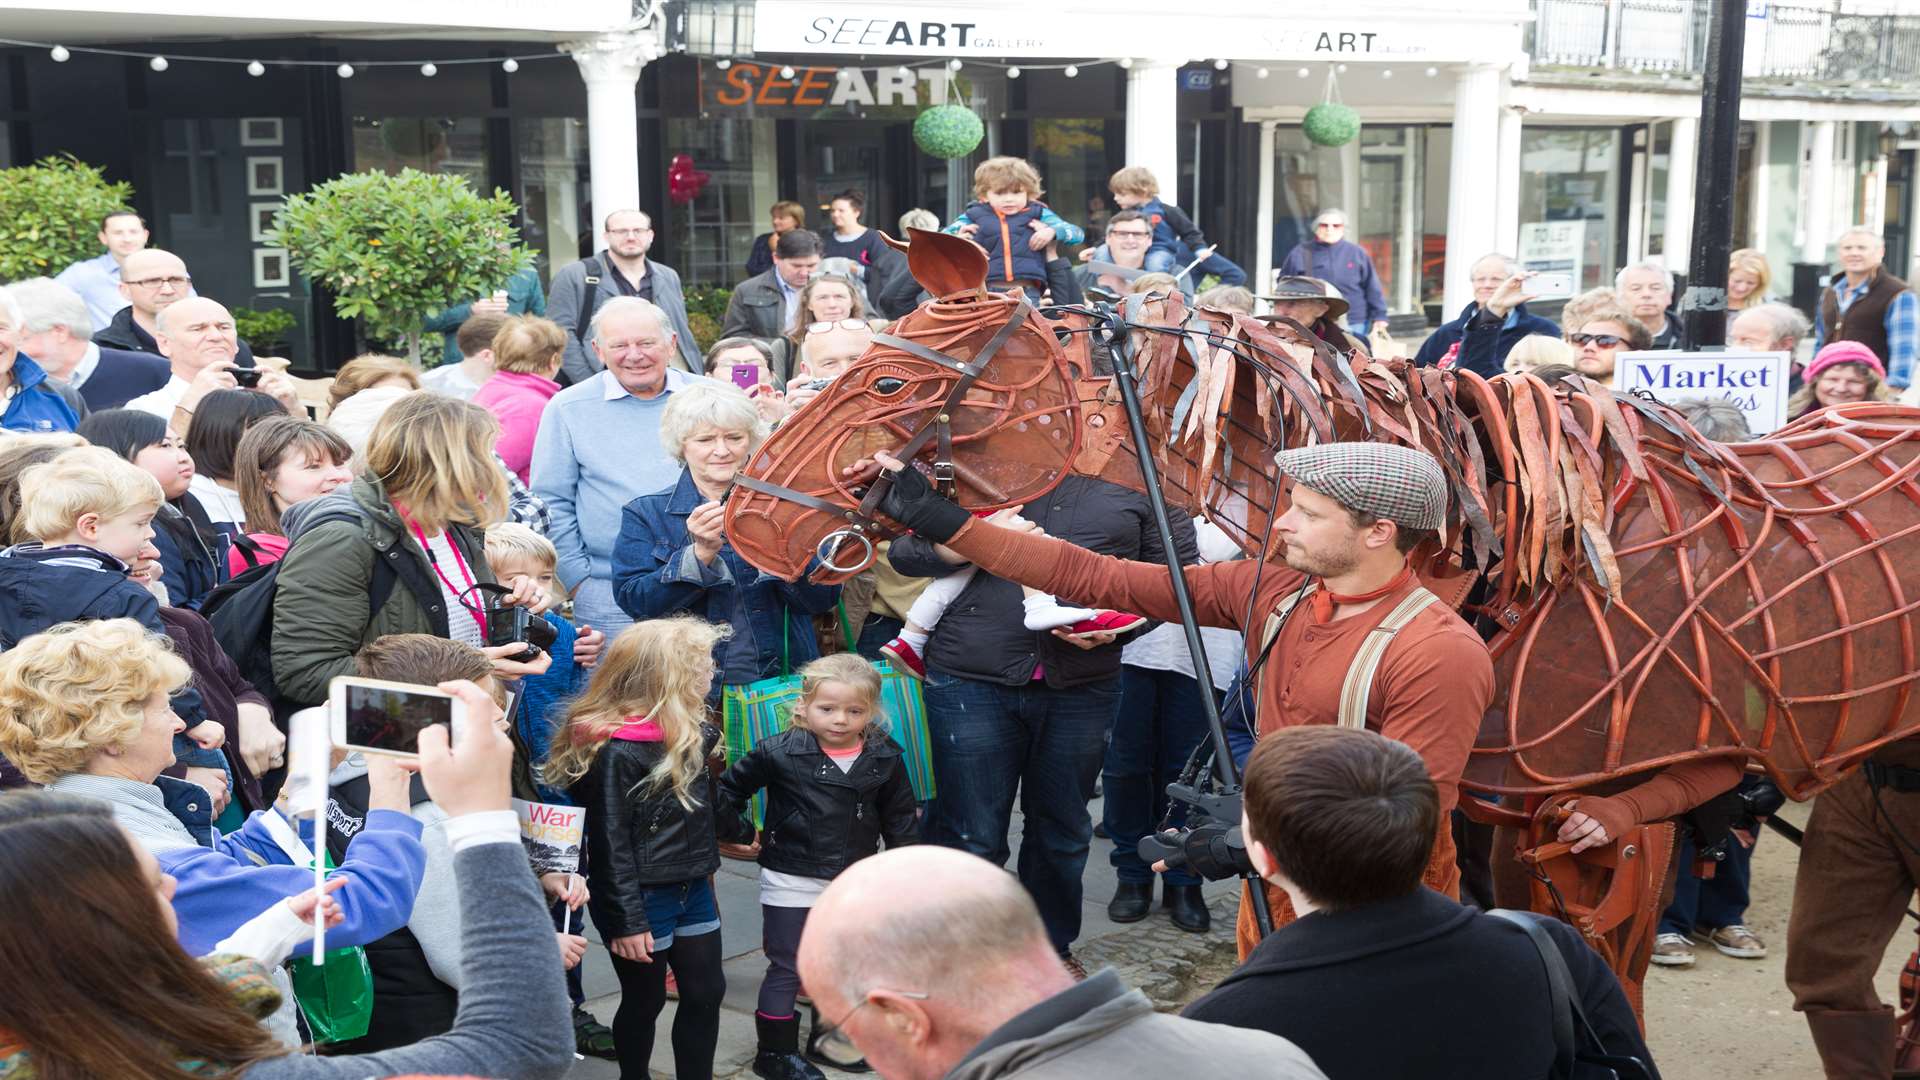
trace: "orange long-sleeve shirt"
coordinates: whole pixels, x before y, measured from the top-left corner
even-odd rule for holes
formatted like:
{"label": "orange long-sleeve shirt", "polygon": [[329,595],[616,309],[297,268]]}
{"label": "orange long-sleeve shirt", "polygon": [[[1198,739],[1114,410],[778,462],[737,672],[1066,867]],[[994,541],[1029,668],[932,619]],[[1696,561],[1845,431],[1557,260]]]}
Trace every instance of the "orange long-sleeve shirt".
{"label": "orange long-sleeve shirt", "polygon": [[[1424,759],[1440,798],[1441,823],[1425,879],[1430,886],[1457,898],[1458,876],[1448,817],[1458,799],[1458,782],[1494,689],[1493,664],[1482,640],[1455,612],[1438,604],[1427,607],[1396,635],[1384,654],[1368,698],[1366,728],[1408,745]],[[991,574],[1052,593],[1068,602],[1135,612],[1166,621],[1179,617],[1166,567],[1099,555],[1055,539],[1003,529],[976,519],[966,524],[948,546]],[[1260,675],[1258,728],[1263,733],[1289,726],[1338,723],[1341,686],[1364,639],[1415,585],[1411,583],[1356,615],[1315,626],[1305,604],[1286,623]],[[1187,567],[1184,573],[1198,623],[1244,631],[1249,661],[1259,653],[1269,613],[1304,582],[1304,575],[1281,564],[1240,560]],[[1292,918],[1283,893],[1271,889],[1277,924]],[[1250,948],[1252,922],[1242,905],[1242,954]],[[1244,625],[1257,575],[1260,579],[1252,607],[1252,625]]]}

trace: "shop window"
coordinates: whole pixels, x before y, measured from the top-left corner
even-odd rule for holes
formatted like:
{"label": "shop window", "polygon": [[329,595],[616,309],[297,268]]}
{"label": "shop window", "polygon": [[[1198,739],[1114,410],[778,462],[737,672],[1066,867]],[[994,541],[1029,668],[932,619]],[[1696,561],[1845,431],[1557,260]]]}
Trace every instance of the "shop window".
{"label": "shop window", "polygon": [[1667,249],[1667,196],[1672,140],[1672,121],[1657,121],[1650,126],[1650,144],[1647,159],[1647,174],[1644,205],[1646,214],[1644,228],[1646,254],[1650,257],[1663,256]]}
{"label": "shop window", "polygon": [[1428,236],[1425,225],[1431,221],[1443,234],[1445,197],[1442,190],[1438,218],[1431,216],[1432,198],[1420,199],[1422,173],[1446,186],[1444,146],[1437,166],[1428,167],[1429,141],[1418,126],[1365,126],[1359,140],[1333,149],[1311,143],[1297,127],[1279,127],[1275,133],[1275,184],[1274,265],[1280,268],[1298,245],[1312,241],[1314,220],[1324,209],[1342,209],[1348,218],[1347,239],[1364,249],[1373,263],[1390,312],[1414,310],[1429,292],[1438,293],[1445,236]]}
{"label": "shop window", "polygon": [[1060,217],[1088,229],[1091,238],[1099,233],[1097,227],[1109,213],[1107,181],[1112,172],[1106,155],[1110,137],[1105,120],[1096,118],[1036,118],[1031,121],[1028,161],[1039,171],[1045,191],[1043,199]]}
{"label": "shop window", "polygon": [[407,166],[423,172],[452,174],[464,177],[476,191],[488,192],[488,141],[485,121],[477,117],[383,117],[355,116],[353,123],[353,159],[355,171],[378,171],[396,175]]}
{"label": "shop window", "polygon": [[[667,202],[659,208],[654,230],[670,238],[678,270],[689,285],[730,287],[745,279],[744,267],[754,236],[767,230],[766,211],[777,198],[773,177],[775,168],[774,119],[730,117],[706,119],[669,119],[665,124],[667,144],[663,158],[670,161],[675,154],[688,154],[697,169],[711,176],[698,198],[684,206]],[[823,212],[808,223],[818,230],[827,226]]]}
{"label": "shop window", "polygon": [[522,210],[521,242],[535,251],[536,267],[543,281],[550,281],[553,271],[583,256],[592,241],[594,231],[586,175],[587,150],[585,122],[572,118],[527,118],[515,123],[519,189],[515,197]]}
{"label": "shop window", "polygon": [[1522,131],[1520,199],[1520,258],[1528,267],[1572,272],[1581,290],[1610,285],[1615,264],[1616,181],[1622,141],[1618,129],[1593,127],[1548,127],[1529,124]]}

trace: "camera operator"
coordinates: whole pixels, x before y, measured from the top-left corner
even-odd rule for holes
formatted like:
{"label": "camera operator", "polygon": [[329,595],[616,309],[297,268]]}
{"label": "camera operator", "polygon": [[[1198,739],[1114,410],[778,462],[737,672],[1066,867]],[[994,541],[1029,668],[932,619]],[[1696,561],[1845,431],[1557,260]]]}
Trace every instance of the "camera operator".
{"label": "camera operator", "polygon": [[[1445,525],[1447,482],[1434,458],[1415,450],[1385,444],[1335,443],[1282,452],[1275,467],[1295,480],[1289,508],[1273,529],[1286,546],[1284,567],[1248,559],[1186,567],[1184,573],[1198,623],[1243,630],[1250,662],[1258,665],[1258,728],[1262,734],[1303,725],[1362,727],[1407,744],[1424,760],[1436,788],[1441,813],[1424,881],[1450,898],[1458,895],[1458,871],[1447,817],[1457,801],[1457,784],[1493,690],[1492,662],[1480,637],[1444,602],[1436,602],[1413,571],[1408,557]],[[989,573],[1087,605],[1130,611],[1166,621],[1179,617],[1165,565],[1108,558],[1058,540],[987,523],[936,494],[920,472],[900,471],[880,507],[884,513]],[[1251,950],[1256,935],[1249,904],[1243,903],[1238,928],[1242,957]],[[1269,888],[1277,926],[1292,918],[1284,893]],[[899,462],[882,456],[878,464],[899,471]]]}
{"label": "camera operator", "polygon": [[[1417,753],[1371,732],[1316,726],[1276,731],[1260,741],[1247,761],[1241,828],[1249,861],[1261,877],[1287,894],[1299,919],[1264,940],[1236,971],[1183,1012],[1187,1018],[1273,1032],[1301,1046],[1333,1080],[1367,1077],[1533,1077],[1553,1075],[1556,1048],[1545,969],[1532,941],[1509,921],[1468,907],[1421,885],[1437,835],[1446,835],[1436,787]],[[1606,1053],[1652,1061],[1617,979],[1574,928],[1557,920],[1540,919],[1570,971],[1573,994]],[[1382,1018],[1393,1018],[1394,1038],[1380,1038]]]}

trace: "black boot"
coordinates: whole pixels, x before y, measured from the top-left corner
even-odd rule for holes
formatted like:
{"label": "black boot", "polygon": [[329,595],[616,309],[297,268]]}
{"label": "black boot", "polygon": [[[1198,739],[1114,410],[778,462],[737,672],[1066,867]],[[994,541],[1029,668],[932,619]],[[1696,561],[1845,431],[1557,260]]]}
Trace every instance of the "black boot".
{"label": "black boot", "polygon": [[1209,930],[1211,924],[1210,913],[1199,885],[1176,885],[1168,884],[1163,886],[1163,905],[1168,909],[1171,920],[1178,929],[1194,933],[1203,933]]}
{"label": "black boot", "polygon": [[1115,895],[1108,905],[1108,918],[1117,923],[1130,923],[1142,920],[1150,913],[1154,883],[1150,880],[1145,882],[1118,881]]}
{"label": "black boot", "polygon": [[810,1032],[805,1056],[811,1061],[828,1065],[841,1072],[859,1074],[870,1073],[873,1069],[863,1059],[850,1065],[842,1064],[821,1056],[817,1050],[817,1043],[824,1024],[818,1009],[810,1005]]}
{"label": "black boot", "polygon": [[756,1013],[755,1022],[758,1039],[758,1048],[751,1070],[757,1076],[774,1080],[825,1080],[824,1075],[798,1052],[799,1019],[797,1015],[775,1019]]}

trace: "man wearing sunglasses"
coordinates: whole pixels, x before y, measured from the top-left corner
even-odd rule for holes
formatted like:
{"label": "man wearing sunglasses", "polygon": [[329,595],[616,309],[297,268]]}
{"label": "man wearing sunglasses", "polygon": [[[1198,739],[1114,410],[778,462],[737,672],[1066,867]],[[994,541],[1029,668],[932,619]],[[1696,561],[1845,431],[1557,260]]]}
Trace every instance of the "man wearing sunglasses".
{"label": "man wearing sunglasses", "polygon": [[1623,351],[1644,351],[1653,347],[1651,337],[1643,324],[1623,311],[1604,309],[1591,314],[1583,326],[1567,334],[1567,340],[1578,352],[1574,365],[1579,374],[1611,386],[1615,378],[1617,354]]}
{"label": "man wearing sunglasses", "polygon": [[810,1039],[813,1054],[842,1067],[865,1059],[878,1074],[896,1080],[1118,1077],[1199,1064],[1204,1075],[1296,1080],[1325,1076],[1293,1042],[1265,1032],[1203,1023],[1156,1012],[1148,998],[1108,968],[1077,984],[1055,951],[1033,901],[1012,876],[979,857],[933,845],[915,845],[860,860],[835,879],[812,908],[798,954],[798,967],[823,1024]]}

